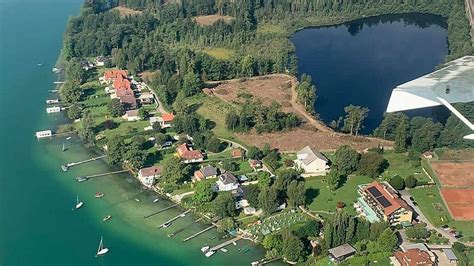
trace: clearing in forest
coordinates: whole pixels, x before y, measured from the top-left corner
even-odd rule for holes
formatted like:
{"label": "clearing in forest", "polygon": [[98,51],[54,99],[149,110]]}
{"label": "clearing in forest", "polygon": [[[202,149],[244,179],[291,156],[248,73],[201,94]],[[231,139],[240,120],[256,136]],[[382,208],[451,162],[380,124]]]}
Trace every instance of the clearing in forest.
{"label": "clearing in forest", "polygon": [[362,137],[356,137],[345,134],[334,132],[318,120],[306,112],[304,106],[296,102],[296,94],[295,89],[297,85],[297,81],[295,77],[283,74],[271,74],[273,75],[213,82],[216,86],[212,91],[213,95],[228,103],[233,104],[240,102],[239,95],[247,93],[252,95],[256,99],[261,99],[263,104],[268,105],[275,101],[281,105],[284,112],[292,112],[296,114],[302,119],[303,123],[300,127],[280,132],[258,134],[253,131],[246,133],[236,133],[236,136],[245,143],[251,145],[261,147],[266,143],[283,151],[296,151],[308,145],[320,150],[335,150],[341,145],[347,144],[358,150],[380,146],[392,146],[391,142],[379,139]]}
{"label": "clearing in forest", "polygon": [[200,25],[203,26],[208,26],[213,24],[219,20],[222,20],[227,23],[233,20],[235,18],[231,16],[221,15],[213,14],[215,15],[198,16],[194,17],[195,22]]}
{"label": "clearing in forest", "polygon": [[136,10],[123,6],[118,6],[112,9],[113,10],[118,10],[120,14],[121,17],[123,17],[131,15],[138,15],[142,14],[142,11]]}

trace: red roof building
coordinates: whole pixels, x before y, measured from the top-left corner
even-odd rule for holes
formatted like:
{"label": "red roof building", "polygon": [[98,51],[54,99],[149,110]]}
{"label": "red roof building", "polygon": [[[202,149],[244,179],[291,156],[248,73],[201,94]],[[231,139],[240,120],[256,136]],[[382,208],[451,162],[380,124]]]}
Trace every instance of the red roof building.
{"label": "red roof building", "polygon": [[428,266],[435,265],[431,258],[429,253],[425,251],[423,251],[417,248],[413,249],[411,249],[404,252],[400,251],[395,251],[394,255],[398,262],[403,266]]}
{"label": "red roof building", "polygon": [[234,158],[242,158],[243,154],[241,149],[233,149],[231,153],[231,157]]}
{"label": "red roof building", "polygon": [[162,118],[164,123],[169,123],[173,121],[174,119],[174,115],[171,113],[164,113],[163,115],[162,113]]}
{"label": "red roof building", "polygon": [[128,74],[127,71],[123,70],[112,70],[104,72],[104,80],[109,81],[111,81],[120,78],[126,78]]}
{"label": "red roof building", "polygon": [[203,161],[204,157],[204,156],[200,150],[193,150],[185,143],[184,143],[179,146],[178,145],[177,152],[179,156],[179,157],[183,159],[185,163],[190,163]]}

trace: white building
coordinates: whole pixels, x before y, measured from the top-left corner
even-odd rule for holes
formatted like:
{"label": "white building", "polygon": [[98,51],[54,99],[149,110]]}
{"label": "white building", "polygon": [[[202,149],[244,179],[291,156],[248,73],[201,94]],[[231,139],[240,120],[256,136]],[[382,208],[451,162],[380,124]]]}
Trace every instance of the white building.
{"label": "white building", "polygon": [[128,121],[139,121],[140,119],[138,110],[128,110],[130,111],[126,111],[125,115],[122,117]]}
{"label": "white building", "polygon": [[308,146],[307,146],[300,150],[297,154],[297,158],[295,162],[298,167],[304,170],[305,173],[302,175],[304,176],[325,175],[330,168],[328,164],[329,160],[322,154],[319,151],[315,150]]}
{"label": "white building", "polygon": [[237,189],[239,187],[239,183],[237,179],[233,174],[229,172],[226,172],[222,174],[218,177],[217,183],[219,190],[220,191],[229,191]]}
{"label": "white building", "polygon": [[162,168],[158,166],[153,166],[151,167],[143,168],[139,170],[138,177],[141,183],[145,186],[149,188],[150,188],[154,185],[155,179],[160,177],[162,174]]}

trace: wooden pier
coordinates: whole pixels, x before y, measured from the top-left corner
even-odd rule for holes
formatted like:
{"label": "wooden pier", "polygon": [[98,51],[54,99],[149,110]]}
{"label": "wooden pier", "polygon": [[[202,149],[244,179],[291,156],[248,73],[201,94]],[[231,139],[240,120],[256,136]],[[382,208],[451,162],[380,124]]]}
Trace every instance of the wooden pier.
{"label": "wooden pier", "polygon": [[145,219],[153,216],[160,213],[175,207],[179,205],[180,204],[176,204],[169,206],[155,212],[148,215],[145,215],[144,217]]}
{"label": "wooden pier", "polygon": [[169,220],[163,223],[159,226],[159,228],[163,228],[165,225],[170,223],[180,218],[180,217],[184,217],[185,215],[191,211],[192,210],[188,210],[184,212]]}
{"label": "wooden pier", "polygon": [[[129,172],[129,170],[121,170],[117,171],[109,172],[97,174],[85,176],[82,176],[82,178],[89,179],[102,176],[111,175],[127,172]],[[81,178],[79,177],[75,178],[77,179]]]}
{"label": "wooden pier", "polygon": [[212,225],[208,227],[190,236],[183,239],[182,241],[185,242],[192,239],[192,238],[196,237],[201,234],[208,231],[213,228],[217,226],[216,225]]}
{"label": "wooden pier", "polygon": [[231,244],[232,243],[237,241],[243,238],[239,236],[236,237],[225,242],[211,248],[210,247],[210,251],[215,251],[219,250],[219,249]]}
{"label": "wooden pier", "polygon": [[61,166],[62,170],[65,172],[71,167],[75,166],[89,162],[104,158],[108,155],[102,155],[102,156],[90,158],[90,159],[85,160],[78,162],[72,162]]}

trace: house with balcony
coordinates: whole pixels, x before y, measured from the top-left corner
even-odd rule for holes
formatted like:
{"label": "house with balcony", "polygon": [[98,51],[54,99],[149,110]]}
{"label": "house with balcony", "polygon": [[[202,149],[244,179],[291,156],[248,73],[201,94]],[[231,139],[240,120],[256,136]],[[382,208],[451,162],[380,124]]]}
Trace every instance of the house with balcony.
{"label": "house with balcony", "polygon": [[361,197],[358,200],[358,204],[361,208],[356,208],[363,217],[366,217],[369,222],[386,221],[393,225],[402,224],[411,224],[413,216],[413,211],[409,205],[399,196],[395,189],[394,189],[386,182],[373,181],[372,183],[359,186],[359,193]]}

